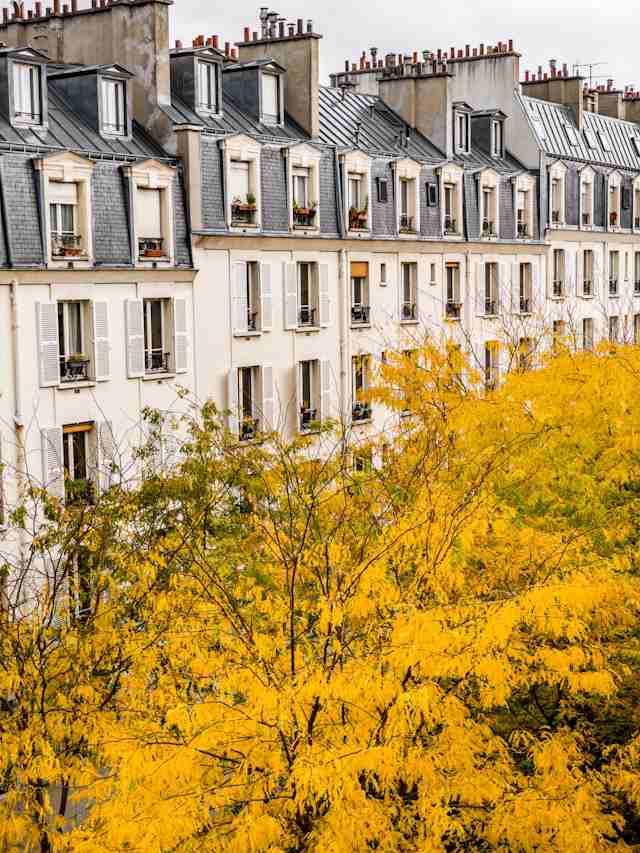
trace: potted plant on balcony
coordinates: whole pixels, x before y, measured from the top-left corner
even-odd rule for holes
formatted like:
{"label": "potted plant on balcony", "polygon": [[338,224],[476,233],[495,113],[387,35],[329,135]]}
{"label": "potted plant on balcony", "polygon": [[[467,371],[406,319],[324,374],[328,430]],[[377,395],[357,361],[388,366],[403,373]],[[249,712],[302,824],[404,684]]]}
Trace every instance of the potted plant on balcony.
{"label": "potted plant on balcony", "polygon": [[307,207],[302,207],[294,200],[293,205],[294,221],[294,225],[308,227],[312,225],[316,214],[317,202],[313,202]]}
{"label": "potted plant on balcony", "polygon": [[349,210],[349,226],[350,230],[362,230],[366,228],[368,216],[368,197],[366,197],[362,208],[351,207]]}
{"label": "potted plant on balcony", "polygon": [[256,200],[256,196],[252,193],[248,193],[244,201],[239,197],[234,197],[232,201],[232,219],[251,224],[257,207]]}
{"label": "potted plant on balcony", "polygon": [[69,355],[66,359],[66,378],[80,380],[87,378],[87,366],[89,363],[89,359],[86,354],[77,352]]}
{"label": "potted plant on balcony", "polygon": [[162,244],[163,243],[162,239],[156,238],[142,238],[140,241],[140,256],[147,258],[160,258],[164,256]]}

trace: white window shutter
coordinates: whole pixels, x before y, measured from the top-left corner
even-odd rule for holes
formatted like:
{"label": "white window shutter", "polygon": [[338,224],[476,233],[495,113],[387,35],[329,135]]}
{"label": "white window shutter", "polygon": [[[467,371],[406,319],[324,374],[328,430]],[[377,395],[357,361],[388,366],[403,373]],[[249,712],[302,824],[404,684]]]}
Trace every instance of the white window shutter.
{"label": "white window shutter", "polygon": [[233,287],[233,327],[235,335],[243,335],[247,333],[248,329],[248,302],[247,298],[248,274],[246,262],[239,262],[234,264]]}
{"label": "white window shutter", "polygon": [[36,317],[38,336],[40,387],[49,387],[58,385],[60,381],[60,372],[58,334],[57,302],[38,302],[36,306]]}
{"label": "white window shutter", "polygon": [[98,484],[101,491],[107,491],[113,485],[117,473],[116,454],[116,447],[112,423],[111,421],[103,421],[96,424],[97,444],[98,476],[99,480]]}
{"label": "white window shutter", "polygon": [[576,294],[575,286],[576,266],[576,253],[571,250],[565,250],[564,256],[565,264],[565,288],[564,295],[568,297]]}
{"label": "white window shutter", "polygon": [[263,364],[260,371],[261,377],[262,392],[261,397],[261,430],[266,432],[274,429],[275,422],[274,419],[275,412],[274,411],[274,375],[273,366],[269,364]]}
{"label": "white window shutter", "polygon": [[261,308],[261,332],[271,331],[273,326],[273,303],[271,273],[271,265],[266,263],[260,263],[260,270]]}
{"label": "white window shutter", "polygon": [[62,498],[64,494],[64,474],[63,435],[61,426],[41,429],[43,486],[54,496]]}
{"label": "white window shutter", "polygon": [[327,360],[320,361],[320,420],[323,424],[331,415],[331,398],[332,376],[331,362]]}
{"label": "white window shutter", "polygon": [[[520,308],[520,269],[519,262],[515,261],[511,265],[511,279],[509,291],[509,303],[505,301],[504,306],[506,310],[507,304],[509,304],[511,313],[519,314]],[[505,289],[505,295],[507,292]]]}
{"label": "white window shutter", "polygon": [[5,477],[5,471],[4,448],[2,439],[2,435],[0,432],[0,527],[6,523],[6,500]]}
{"label": "white window shutter", "polygon": [[227,406],[228,410],[227,425],[230,432],[237,436],[239,434],[238,411],[239,402],[238,375],[238,368],[231,368],[228,373],[227,382]]}
{"label": "white window shutter", "polygon": [[297,263],[285,263],[284,267],[285,289],[285,304],[284,308],[285,326],[286,329],[295,329],[298,324],[298,288]]}
{"label": "white window shutter", "polygon": [[475,260],[472,264],[472,287],[475,291],[476,313],[483,316],[485,312],[485,279],[486,273],[484,264]]}
{"label": "white window shutter", "polygon": [[499,262],[498,267],[498,277],[499,277],[497,290],[498,306],[498,314],[505,310],[509,310],[511,283],[511,264],[504,262]]}
{"label": "white window shutter", "polygon": [[319,295],[320,317],[320,324],[323,328],[329,326],[331,321],[331,305],[329,287],[329,268],[328,264],[319,264],[318,268],[319,278]]}
{"label": "white window shutter", "polygon": [[593,295],[598,297],[598,290],[602,277],[602,267],[600,251],[594,248],[593,257]]}
{"label": "white window shutter", "polygon": [[136,378],[144,376],[145,371],[144,352],[144,336],[143,303],[142,299],[129,299],[125,300],[126,324],[127,368],[128,378]]}
{"label": "white window shutter", "polygon": [[186,373],[188,369],[188,330],[187,307],[187,300],[182,297],[175,297],[172,301],[173,333],[174,361],[174,367],[175,373]]}
{"label": "white window shutter", "polygon": [[110,349],[108,303],[104,301],[96,301],[91,304],[92,318],[93,348],[93,355],[94,377],[96,381],[105,381],[110,379]]}
{"label": "white window shutter", "polygon": [[294,377],[296,398],[295,417],[295,431],[300,433],[301,429],[302,390],[302,362],[297,362],[294,367]]}

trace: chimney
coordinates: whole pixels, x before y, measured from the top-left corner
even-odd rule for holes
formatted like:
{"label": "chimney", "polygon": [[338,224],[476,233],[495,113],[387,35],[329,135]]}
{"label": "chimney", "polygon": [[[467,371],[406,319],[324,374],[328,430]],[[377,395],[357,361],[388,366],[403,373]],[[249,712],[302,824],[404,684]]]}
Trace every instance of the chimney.
{"label": "chimney", "polygon": [[[296,20],[295,32],[292,32],[292,25],[283,19],[276,35],[266,38],[267,32],[263,30],[262,38],[255,40],[245,39],[237,44],[240,61],[267,58],[273,59],[285,68],[284,85],[285,110],[310,136],[315,137],[319,135],[319,43],[321,36],[313,31],[313,21],[307,20],[305,30],[305,21],[301,18]],[[269,13],[267,6],[261,9],[261,21],[266,21]],[[366,66],[365,53],[362,59],[362,67]],[[349,71],[347,63],[344,68]]]}
{"label": "chimney", "polygon": [[46,18],[42,16],[41,2],[36,3],[34,18],[7,22],[3,28],[3,39],[10,48],[31,43],[48,56],[52,62],[77,63],[89,65],[118,63],[135,73],[131,81],[133,115],[162,144],[172,135],[172,125],[161,108],[170,105],[169,10],[171,3],[166,0],[134,0],[127,2],[92,3],[90,8],[78,9],[73,3],[70,12],[61,15],[61,0],[54,0],[53,9],[46,7]]}
{"label": "chimney", "polygon": [[614,81],[610,78],[607,82],[606,89],[602,91],[598,94],[598,110],[599,114],[620,119],[624,119],[626,110],[623,101],[623,95],[622,91],[614,89]]}
{"label": "chimney", "polygon": [[526,75],[521,85],[523,94],[527,96],[572,107],[578,129],[583,129],[583,112],[585,108],[585,102],[583,90],[584,79],[580,76],[564,77],[564,66],[562,75],[558,73],[556,60],[550,60],[549,64],[550,70],[550,75],[542,71],[542,67],[538,65],[538,74],[531,79]]}

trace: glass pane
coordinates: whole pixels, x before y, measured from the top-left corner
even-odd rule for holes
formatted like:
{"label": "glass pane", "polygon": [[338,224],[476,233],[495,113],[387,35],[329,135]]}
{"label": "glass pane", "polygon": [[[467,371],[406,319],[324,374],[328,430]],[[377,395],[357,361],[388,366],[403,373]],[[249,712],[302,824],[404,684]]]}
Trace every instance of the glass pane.
{"label": "glass pane", "polygon": [[74,234],[74,209],[72,205],[64,204],[60,205],[61,217],[61,229],[63,233]]}
{"label": "glass pane", "polygon": [[66,354],[65,340],[64,335],[64,303],[58,302],[57,306],[58,322],[58,337],[59,355],[62,361]]}
{"label": "glass pane", "polygon": [[87,479],[87,466],[86,443],[86,432],[77,432],[71,434],[73,449],[73,471],[70,471],[70,476],[74,479]]}
{"label": "glass pane", "polygon": [[353,278],[352,282],[353,304],[362,304],[362,278]]}
{"label": "glass pane", "polygon": [[278,78],[272,74],[262,74],[262,113],[265,120],[277,122],[279,120],[278,97]]}
{"label": "glass pane", "polygon": [[68,342],[70,354],[82,353],[82,344],[81,303],[68,303]]}
{"label": "glass pane", "polygon": [[309,307],[310,303],[309,271],[309,265],[303,262],[300,266],[300,303],[302,307]]}
{"label": "glass pane", "polygon": [[50,208],[50,215],[51,231],[55,233],[58,231],[57,205],[51,203]]}
{"label": "glass pane", "polygon": [[252,401],[252,373],[251,368],[240,368],[241,390],[241,399],[242,415],[244,418],[248,418],[252,417],[253,410]]}
{"label": "glass pane", "polygon": [[311,408],[311,366],[310,362],[302,362],[302,399],[301,403],[304,408]]}
{"label": "glass pane", "polygon": [[160,301],[153,301],[151,304],[151,341],[153,349],[162,350],[163,345],[162,336],[162,305]]}

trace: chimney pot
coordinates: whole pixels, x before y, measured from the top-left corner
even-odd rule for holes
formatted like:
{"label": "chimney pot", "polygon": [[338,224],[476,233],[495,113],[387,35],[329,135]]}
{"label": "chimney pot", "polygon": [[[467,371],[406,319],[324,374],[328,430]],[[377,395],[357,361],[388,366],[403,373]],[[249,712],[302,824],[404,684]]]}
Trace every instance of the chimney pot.
{"label": "chimney pot", "polygon": [[468,57],[470,56],[470,51],[471,49],[469,44],[468,43],[465,47],[465,56]]}
{"label": "chimney pot", "polygon": [[418,60],[418,55],[417,51],[414,51],[412,55],[412,60],[413,64],[417,64]]}
{"label": "chimney pot", "polygon": [[[52,8],[50,7],[46,7],[45,14],[48,17],[52,15]],[[98,4],[97,0],[92,0],[92,8],[97,8]]]}
{"label": "chimney pot", "polygon": [[250,40],[250,28],[245,26],[244,31],[244,41],[247,42]]}
{"label": "chimney pot", "polygon": [[4,7],[2,11],[3,21],[4,24],[8,23],[9,17],[8,12],[8,8]]}
{"label": "chimney pot", "polygon": [[443,50],[439,49],[437,51],[437,60],[441,60],[442,56],[442,51]]}
{"label": "chimney pot", "polygon": [[458,49],[458,58],[463,58],[463,51],[462,49]]}
{"label": "chimney pot", "polygon": [[219,43],[219,36],[214,34],[213,36],[212,34],[212,46],[216,49],[218,49]]}
{"label": "chimney pot", "polygon": [[484,44],[480,44],[479,49],[479,55],[482,56],[483,56],[485,52],[485,48]]}
{"label": "chimney pot", "polygon": [[41,0],[36,0],[35,7],[35,16],[38,17],[42,17],[42,4]]}
{"label": "chimney pot", "polygon": [[308,21],[307,19],[307,33],[313,33],[313,22],[310,18]]}
{"label": "chimney pot", "polygon": [[[54,15],[58,15],[60,12],[60,0],[54,0],[53,6],[54,14]],[[104,5],[104,0],[102,0],[102,5]]]}
{"label": "chimney pot", "polygon": [[182,41],[178,40],[176,40],[175,43],[175,48],[178,49],[182,49],[183,46]]}
{"label": "chimney pot", "polygon": [[349,60],[345,60],[345,71],[348,72],[349,70]]}
{"label": "chimney pot", "polygon": [[509,39],[508,42],[508,48],[509,52],[513,52],[514,48],[513,45],[513,39]]}
{"label": "chimney pot", "polygon": [[357,65],[356,63],[352,63],[351,67],[351,71],[354,72],[358,71],[357,70]]}
{"label": "chimney pot", "polygon": [[297,19],[297,34],[302,36],[303,32],[303,19]]}
{"label": "chimney pot", "polygon": [[477,57],[478,55],[478,48],[474,47],[472,50],[472,55],[473,57]]}
{"label": "chimney pot", "polygon": [[235,61],[237,58],[237,52],[236,48],[232,48],[231,51],[231,56]]}
{"label": "chimney pot", "polygon": [[543,78],[545,81],[548,80],[548,75],[545,71]]}
{"label": "chimney pot", "polygon": [[230,52],[230,42],[226,41],[228,42],[225,42],[225,46],[224,51],[226,56],[229,56]]}
{"label": "chimney pot", "polygon": [[32,10],[28,10],[27,14],[27,18],[30,19],[33,17],[33,13]]}
{"label": "chimney pot", "polygon": [[294,23],[288,23],[287,27],[288,29],[288,36],[290,37],[294,37],[295,27]]}
{"label": "chimney pot", "polygon": [[527,69],[525,72],[525,82],[529,82],[530,74],[530,73]]}
{"label": "chimney pot", "polygon": [[[69,12],[69,6],[68,4],[64,4],[63,7],[63,14],[68,14]],[[32,17],[32,14],[30,10],[29,13],[29,17]]]}
{"label": "chimney pot", "polygon": [[450,54],[451,58],[455,58],[456,52],[455,47],[451,47],[450,52]]}

